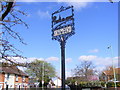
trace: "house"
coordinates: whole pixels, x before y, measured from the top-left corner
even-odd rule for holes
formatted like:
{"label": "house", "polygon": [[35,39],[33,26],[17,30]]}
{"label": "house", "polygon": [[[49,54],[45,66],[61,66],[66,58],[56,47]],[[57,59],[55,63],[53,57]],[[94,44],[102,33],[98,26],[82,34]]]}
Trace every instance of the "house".
{"label": "house", "polygon": [[57,88],[59,88],[63,85],[62,84],[61,80],[58,76],[57,79],[53,81],[53,82]]}
{"label": "house", "polygon": [[[52,88],[61,88],[62,86],[62,79],[60,77],[56,77],[58,78],[53,81],[54,86],[52,86]],[[65,86],[66,89],[64,90],[70,90],[70,88],[66,83]],[[56,89],[56,90],[57,90],[58,89]]]}
{"label": "house", "polygon": [[16,67],[17,66],[9,66],[5,67],[0,67],[0,89],[1,90],[1,88],[28,88],[28,82],[29,81],[28,77],[29,79],[28,75],[27,75]]}
{"label": "house", "polygon": [[0,90],[4,87],[4,77],[3,79],[4,75],[5,74],[1,74],[3,72],[0,72],[0,86]]}
{"label": "house", "polygon": [[[102,73],[101,77],[100,78],[101,81],[113,81],[114,79],[114,75],[113,68],[111,66],[108,70],[104,70]],[[114,69],[115,71],[115,76],[117,81],[120,81],[120,68],[116,68]]]}

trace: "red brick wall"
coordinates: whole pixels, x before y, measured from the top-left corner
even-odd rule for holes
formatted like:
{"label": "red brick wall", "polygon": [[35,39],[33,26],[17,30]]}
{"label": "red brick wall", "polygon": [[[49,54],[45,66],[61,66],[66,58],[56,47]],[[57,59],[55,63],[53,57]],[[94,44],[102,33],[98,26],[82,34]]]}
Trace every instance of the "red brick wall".
{"label": "red brick wall", "polygon": [[[18,81],[16,81],[16,76],[15,79],[15,83],[22,83],[23,81],[23,77],[22,76],[18,76]],[[29,80],[27,76],[25,77],[25,81],[23,82],[28,83]]]}
{"label": "red brick wall", "polygon": [[[0,82],[3,82],[4,82],[5,74],[1,73],[0,74]],[[3,85],[2,89],[3,87],[4,89],[4,84],[2,83]]]}
{"label": "red brick wall", "polygon": [[[28,84],[29,79],[27,78],[29,77],[25,77],[25,81],[23,81],[23,77],[22,76],[18,76],[18,81],[16,81],[16,75],[15,78],[15,85],[18,83],[24,83]],[[16,89],[16,86],[15,87]]]}

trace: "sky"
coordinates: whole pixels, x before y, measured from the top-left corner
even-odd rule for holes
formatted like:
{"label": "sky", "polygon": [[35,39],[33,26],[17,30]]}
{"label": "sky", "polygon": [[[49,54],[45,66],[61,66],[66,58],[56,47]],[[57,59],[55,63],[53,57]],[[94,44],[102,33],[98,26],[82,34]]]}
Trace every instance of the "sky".
{"label": "sky", "polygon": [[[85,60],[90,61],[92,61],[96,67],[97,70],[101,70],[105,68],[107,66],[112,65],[112,61],[113,59],[115,65],[119,64],[118,63],[118,4],[117,2],[113,3],[107,2],[80,2],[82,3],[74,2],[17,2],[18,6],[17,5],[16,9],[21,10],[27,13],[29,15],[27,16],[18,15],[30,26],[27,30],[23,25],[19,25],[13,28],[18,32],[19,32],[22,37],[27,44],[28,45],[23,45],[16,40],[11,40],[11,41],[16,47],[17,48],[23,52],[21,54],[27,58],[26,60],[22,60],[18,58],[15,59],[19,61],[20,62],[30,62],[34,60],[35,59],[44,60],[52,64],[56,69],[57,75],[60,76],[61,66],[61,54],[60,45],[58,41],[52,40],[51,21],[51,16],[53,12],[57,10],[62,6],[66,6],[73,5],[74,7],[75,30],[75,34],[68,39],[66,45],[65,51],[66,61],[66,77],[72,76],[72,74],[71,70],[72,70],[77,66],[75,65],[79,65],[81,61]],[[113,47],[111,49],[107,49],[108,45]]]}

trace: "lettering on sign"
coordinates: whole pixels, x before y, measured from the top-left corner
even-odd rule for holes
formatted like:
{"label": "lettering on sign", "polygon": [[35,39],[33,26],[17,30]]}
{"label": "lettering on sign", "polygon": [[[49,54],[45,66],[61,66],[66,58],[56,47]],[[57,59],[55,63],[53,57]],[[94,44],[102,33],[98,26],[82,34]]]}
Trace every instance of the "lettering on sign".
{"label": "lettering on sign", "polygon": [[56,36],[69,33],[72,32],[72,27],[71,26],[67,26],[69,27],[62,28],[54,31],[54,36]]}

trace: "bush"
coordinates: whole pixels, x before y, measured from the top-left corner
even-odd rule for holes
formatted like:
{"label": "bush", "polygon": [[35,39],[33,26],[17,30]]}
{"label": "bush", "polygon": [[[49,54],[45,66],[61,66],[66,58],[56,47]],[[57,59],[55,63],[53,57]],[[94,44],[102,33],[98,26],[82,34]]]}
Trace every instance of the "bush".
{"label": "bush", "polygon": [[117,82],[117,87],[120,87],[120,82]]}
{"label": "bush", "polygon": [[[115,87],[115,83],[113,82],[108,82],[107,85],[107,87]],[[120,87],[120,82],[116,82],[117,87]]]}
{"label": "bush", "polygon": [[79,86],[84,87],[101,87],[101,83],[98,81],[94,81],[96,82],[81,82],[77,85]]}
{"label": "bush", "polygon": [[100,82],[102,87],[105,87],[106,82],[102,81]]}

